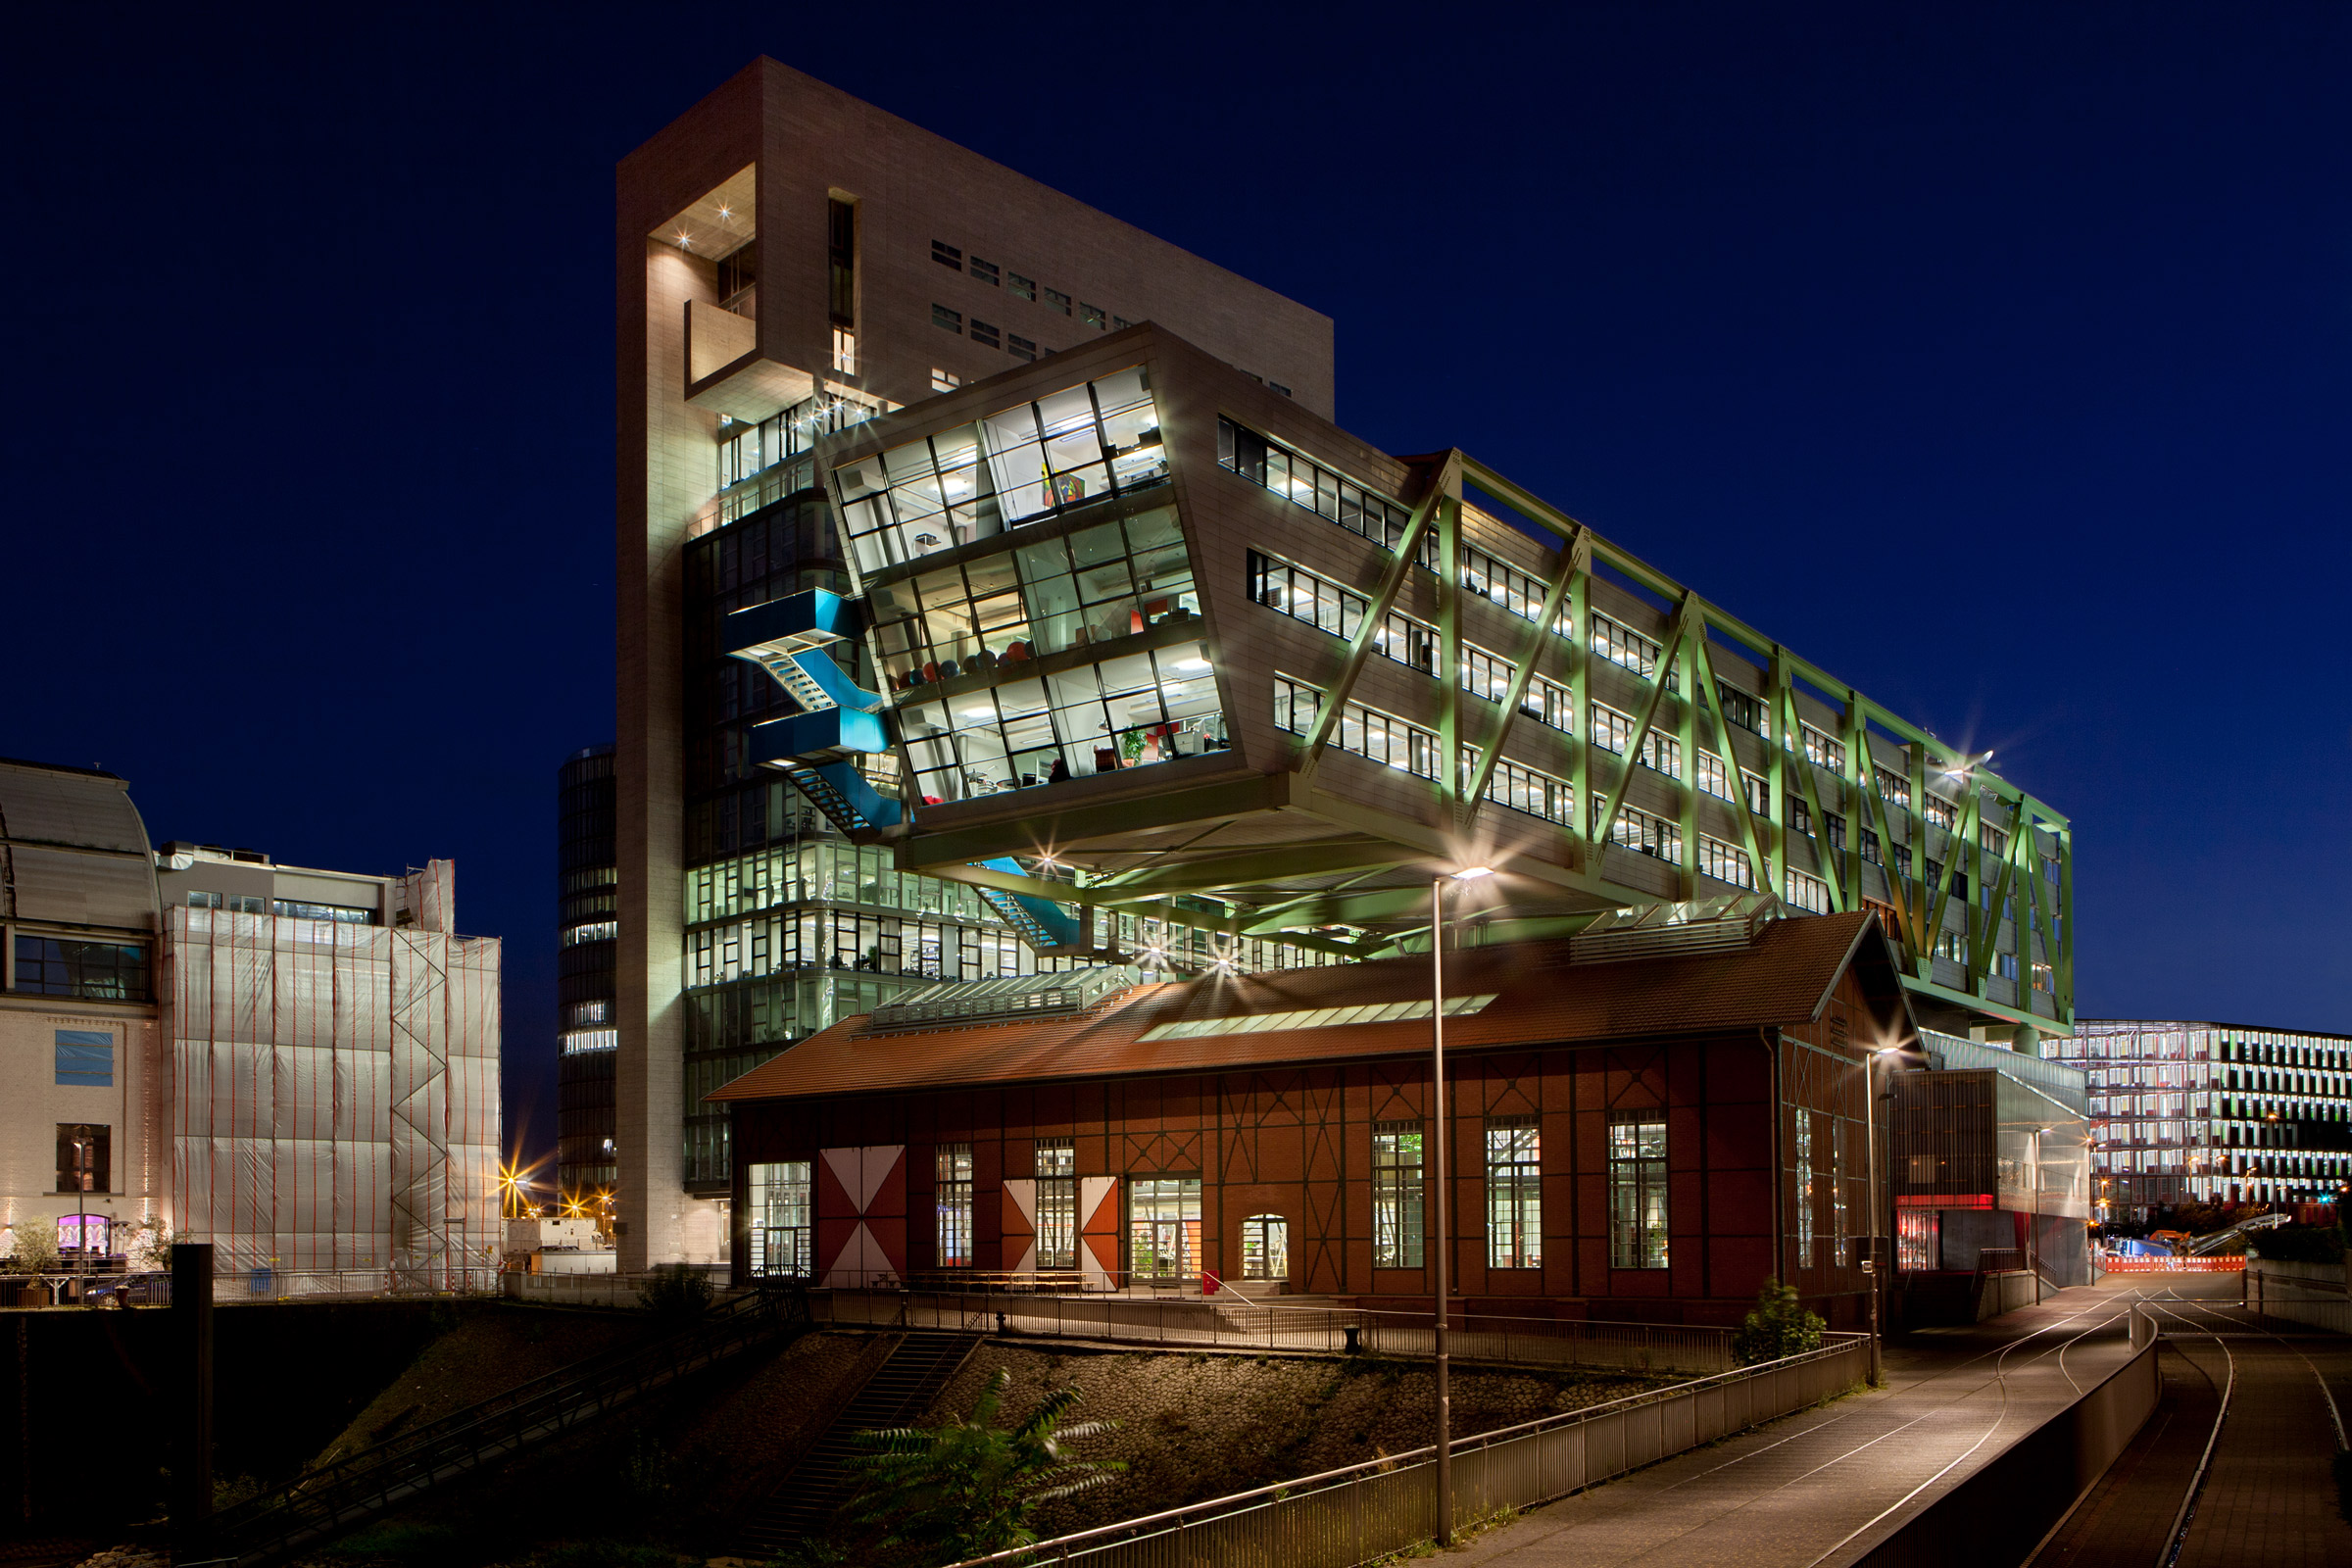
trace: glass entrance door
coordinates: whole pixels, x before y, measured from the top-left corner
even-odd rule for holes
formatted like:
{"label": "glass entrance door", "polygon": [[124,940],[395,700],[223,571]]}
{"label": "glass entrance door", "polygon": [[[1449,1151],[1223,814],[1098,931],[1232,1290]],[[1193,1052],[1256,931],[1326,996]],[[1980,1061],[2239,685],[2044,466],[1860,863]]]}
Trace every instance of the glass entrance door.
{"label": "glass entrance door", "polygon": [[1200,1177],[1141,1177],[1127,1183],[1129,1210],[1129,1274],[1136,1283],[1169,1283],[1197,1277],[1200,1271],[1201,1183]]}

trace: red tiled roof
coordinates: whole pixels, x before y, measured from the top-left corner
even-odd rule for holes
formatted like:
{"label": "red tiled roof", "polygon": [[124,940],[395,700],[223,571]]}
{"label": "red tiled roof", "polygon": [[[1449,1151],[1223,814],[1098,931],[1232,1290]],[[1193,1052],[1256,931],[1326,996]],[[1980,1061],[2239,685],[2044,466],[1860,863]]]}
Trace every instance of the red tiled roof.
{"label": "red tiled roof", "polygon": [[[1428,1020],[1144,1041],[1151,1027],[1171,1021],[1426,999],[1430,966],[1425,956],[1136,987],[1085,1014],[869,1035],[852,1018],[821,1032],[707,1097],[715,1102],[821,1096],[959,1085],[1227,1070],[1285,1063],[1419,1054],[1431,1044]],[[1866,940],[1879,946],[1877,971],[1891,961],[1872,915],[1849,913],[1774,920],[1742,950],[1571,964],[1567,939],[1469,949],[1447,955],[1447,996],[1495,995],[1483,1011],[1447,1020],[1448,1049],[1479,1050],[1544,1044],[1736,1032],[1813,1021]]]}

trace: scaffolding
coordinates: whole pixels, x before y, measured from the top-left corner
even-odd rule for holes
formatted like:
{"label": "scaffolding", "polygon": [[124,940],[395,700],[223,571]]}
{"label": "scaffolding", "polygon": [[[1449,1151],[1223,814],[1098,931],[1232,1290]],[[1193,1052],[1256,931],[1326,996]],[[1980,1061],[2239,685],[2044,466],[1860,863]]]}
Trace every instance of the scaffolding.
{"label": "scaffolding", "polygon": [[449,863],[438,861],[397,887],[394,927],[174,906],[166,911],[164,1017],[172,1142],[171,1221],[183,1240],[212,1242],[222,1272],[381,1271],[389,1288],[454,1288],[466,1271],[495,1264],[499,1240],[500,941],[451,935]]}

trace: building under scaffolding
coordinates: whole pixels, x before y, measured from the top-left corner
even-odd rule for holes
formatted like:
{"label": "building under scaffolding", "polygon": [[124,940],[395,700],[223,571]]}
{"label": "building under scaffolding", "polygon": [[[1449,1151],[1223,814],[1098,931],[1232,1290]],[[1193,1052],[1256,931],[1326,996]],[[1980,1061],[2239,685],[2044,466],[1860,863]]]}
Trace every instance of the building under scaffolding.
{"label": "building under scaffolding", "polygon": [[451,934],[455,872],[447,860],[401,879],[294,870],[175,845],[158,858],[164,894],[163,1029],[169,1054],[157,1103],[171,1152],[170,1209],[181,1234],[213,1241],[222,1269],[388,1273],[408,1287],[448,1284],[454,1271],[494,1266],[499,1236],[500,942]]}

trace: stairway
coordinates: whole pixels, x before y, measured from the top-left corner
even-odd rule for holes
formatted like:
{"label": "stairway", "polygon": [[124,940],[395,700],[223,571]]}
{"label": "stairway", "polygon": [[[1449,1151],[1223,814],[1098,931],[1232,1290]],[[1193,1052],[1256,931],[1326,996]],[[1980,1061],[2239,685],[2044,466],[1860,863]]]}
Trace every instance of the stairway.
{"label": "stairway", "polygon": [[913,1330],[905,1335],[886,1359],[824,1431],[770,1497],[752,1511],[745,1522],[737,1553],[760,1560],[822,1529],[851,1494],[855,1477],[849,1461],[861,1450],[853,1439],[860,1432],[906,1425],[923,1413],[981,1343],[979,1334]]}

